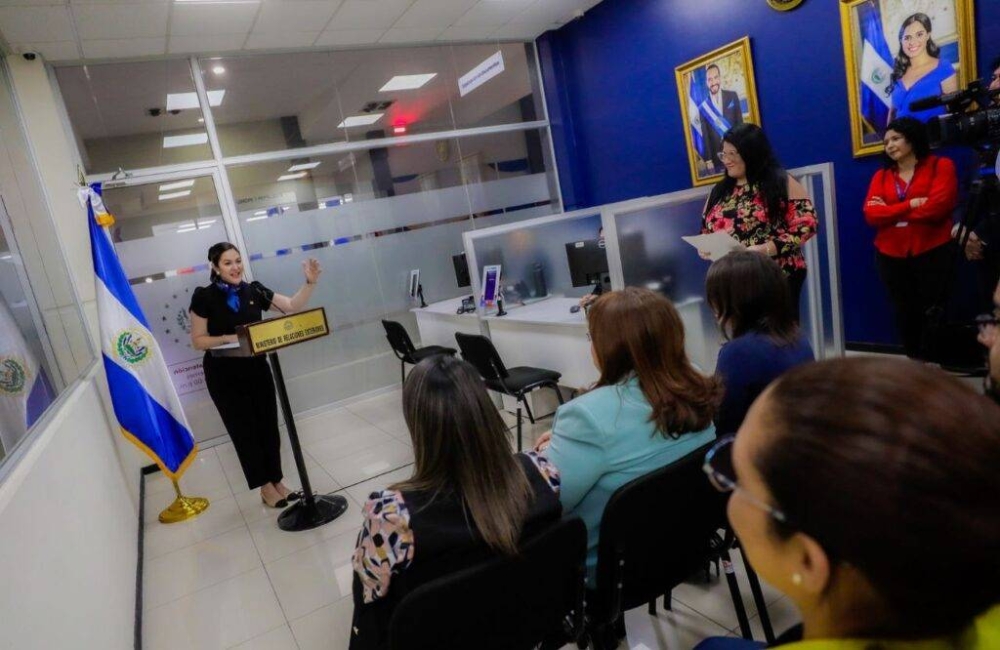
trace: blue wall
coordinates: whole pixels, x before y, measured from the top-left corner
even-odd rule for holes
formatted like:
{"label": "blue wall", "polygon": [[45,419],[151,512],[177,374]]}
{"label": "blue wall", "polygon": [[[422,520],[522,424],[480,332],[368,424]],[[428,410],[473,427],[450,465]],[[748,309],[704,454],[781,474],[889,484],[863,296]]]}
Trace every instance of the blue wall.
{"label": "blue wall", "polygon": [[[744,35],[750,35],[763,125],[784,165],[789,168],[830,161],[835,164],[845,331],[848,342],[897,343],[887,300],[875,270],[871,229],[864,223],[860,209],[870,178],[880,163],[877,156],[853,159],[838,1],[808,0],[798,9],[783,14],[768,8],[764,0],[605,0],[580,19],[539,38],[538,45],[566,210],[689,188],[691,184],[673,68]],[[1000,50],[1000,0],[977,0],[975,13],[979,73]]]}

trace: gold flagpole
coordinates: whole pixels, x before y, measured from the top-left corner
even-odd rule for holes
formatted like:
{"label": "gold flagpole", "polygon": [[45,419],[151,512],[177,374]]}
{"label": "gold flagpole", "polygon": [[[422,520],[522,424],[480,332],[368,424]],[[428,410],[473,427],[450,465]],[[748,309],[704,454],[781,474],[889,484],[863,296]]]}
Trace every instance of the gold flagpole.
{"label": "gold flagpole", "polygon": [[175,523],[191,519],[198,516],[209,507],[209,503],[208,499],[201,497],[187,497],[182,494],[177,479],[172,480],[176,495],[175,501],[168,507],[159,514],[159,521],[164,524]]}

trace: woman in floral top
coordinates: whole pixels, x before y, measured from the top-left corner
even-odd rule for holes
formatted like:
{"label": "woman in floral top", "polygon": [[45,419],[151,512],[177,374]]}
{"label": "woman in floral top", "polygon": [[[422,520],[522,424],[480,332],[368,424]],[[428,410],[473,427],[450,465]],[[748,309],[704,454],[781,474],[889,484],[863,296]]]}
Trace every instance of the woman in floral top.
{"label": "woman in floral top", "polygon": [[727,174],[712,190],[703,213],[702,234],[725,231],[750,250],[766,254],[774,259],[788,278],[794,313],[797,318],[800,292],[806,276],[806,264],[800,247],[815,234],[818,224],[814,207],[801,184],[785,172],[778,161],[762,129],[756,125],[745,123],[732,128],[723,137],[723,148],[719,155]]}

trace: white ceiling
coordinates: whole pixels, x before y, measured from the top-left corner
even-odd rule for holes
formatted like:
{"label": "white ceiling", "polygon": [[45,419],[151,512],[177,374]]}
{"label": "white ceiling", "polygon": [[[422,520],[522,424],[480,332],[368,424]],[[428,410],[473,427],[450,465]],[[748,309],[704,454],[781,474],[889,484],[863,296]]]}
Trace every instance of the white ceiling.
{"label": "white ceiling", "polygon": [[530,40],[550,29],[556,28],[597,4],[601,0],[251,0],[239,2],[178,2],[174,0],[0,0],[0,34],[10,52],[36,51],[51,62],[116,59],[191,53],[219,54],[228,52],[363,46],[367,45],[502,40]]}

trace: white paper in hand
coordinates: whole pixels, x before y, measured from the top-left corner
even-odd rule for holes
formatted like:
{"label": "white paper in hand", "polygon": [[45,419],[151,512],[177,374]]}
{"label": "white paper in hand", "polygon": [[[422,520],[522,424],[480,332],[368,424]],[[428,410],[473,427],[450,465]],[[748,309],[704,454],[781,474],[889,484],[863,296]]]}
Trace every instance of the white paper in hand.
{"label": "white paper in hand", "polygon": [[681,238],[700,252],[708,253],[710,261],[715,261],[721,258],[733,250],[746,248],[743,245],[726,232],[718,231],[706,235],[686,236]]}

